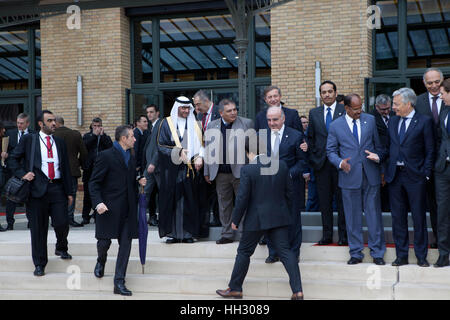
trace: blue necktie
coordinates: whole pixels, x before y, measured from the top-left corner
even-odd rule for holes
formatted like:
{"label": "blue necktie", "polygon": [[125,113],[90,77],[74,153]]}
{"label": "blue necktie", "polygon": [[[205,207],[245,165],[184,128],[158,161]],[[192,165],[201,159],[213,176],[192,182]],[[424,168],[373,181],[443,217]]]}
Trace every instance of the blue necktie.
{"label": "blue necktie", "polygon": [[358,144],[359,144],[358,130],[355,118],[353,121],[353,135],[355,138]]}
{"label": "blue necktie", "polygon": [[400,145],[403,141],[405,136],[406,130],[406,122],[407,118],[406,117],[402,117],[402,122],[399,133],[399,139]]}
{"label": "blue necktie", "polygon": [[327,132],[329,131],[329,127],[332,121],[331,110],[331,108],[329,107],[327,108],[326,121],[326,126]]}

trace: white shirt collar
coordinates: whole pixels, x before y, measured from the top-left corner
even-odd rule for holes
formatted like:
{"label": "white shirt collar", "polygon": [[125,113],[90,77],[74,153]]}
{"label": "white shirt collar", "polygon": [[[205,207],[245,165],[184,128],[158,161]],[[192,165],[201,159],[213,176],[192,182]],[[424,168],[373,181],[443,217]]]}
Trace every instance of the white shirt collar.
{"label": "white shirt collar", "polygon": [[[434,96],[429,92],[428,91],[429,100],[432,101],[432,100]],[[441,93],[440,93],[437,95],[438,99],[437,99],[438,101],[441,97]]]}
{"label": "white shirt collar", "polygon": [[329,107],[331,108],[331,112],[333,113],[336,107],[337,103],[337,101],[336,101],[330,106],[326,106],[328,105],[323,104],[324,110],[324,112],[327,112],[327,108]]}
{"label": "white shirt collar", "polygon": [[405,118],[410,119],[412,119],[414,116],[416,112],[414,108]]}
{"label": "white shirt collar", "polygon": [[40,136],[44,139],[45,142],[46,137],[49,136],[50,136],[52,141],[53,137],[52,135],[48,135],[44,133],[41,131],[39,131]]}

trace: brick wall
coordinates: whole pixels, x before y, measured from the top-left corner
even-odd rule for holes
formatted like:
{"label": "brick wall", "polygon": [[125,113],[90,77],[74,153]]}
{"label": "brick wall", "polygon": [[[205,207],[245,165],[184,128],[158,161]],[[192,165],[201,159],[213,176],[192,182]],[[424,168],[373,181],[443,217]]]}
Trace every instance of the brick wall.
{"label": "brick wall", "polygon": [[[42,103],[43,109],[48,109],[64,117],[66,126],[78,130],[83,134],[88,131],[91,119],[98,116],[102,118],[106,133],[114,139],[114,128],[125,123],[125,89],[131,86],[129,20],[125,15],[123,8],[81,11],[81,29],[69,30],[66,25],[67,15],[63,15],[41,20],[42,72]],[[77,75],[81,75],[83,79],[83,126],[77,126]],[[78,192],[76,211],[81,211],[82,192]]]}
{"label": "brick wall", "polygon": [[271,83],[280,87],[287,106],[298,109],[300,114],[308,114],[309,110],[315,106],[315,61],[320,61],[322,69],[322,81],[331,80],[336,83],[339,94],[357,93],[364,97],[364,78],[372,75],[371,57],[372,53],[371,32],[366,26],[367,18],[366,10],[369,4],[367,0],[340,0],[336,1],[328,0],[297,0],[272,9],[271,24],[272,82]]}

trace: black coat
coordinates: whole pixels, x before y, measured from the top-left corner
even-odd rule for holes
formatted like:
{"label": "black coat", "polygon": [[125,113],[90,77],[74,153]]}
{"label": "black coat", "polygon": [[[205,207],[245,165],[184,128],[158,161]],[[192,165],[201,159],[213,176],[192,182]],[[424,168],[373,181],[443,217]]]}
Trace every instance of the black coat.
{"label": "black coat", "polygon": [[[311,109],[309,113],[308,140],[308,153],[310,166],[315,170],[320,170],[324,165],[327,159],[326,149],[328,133],[326,129],[326,125],[324,119],[324,109],[323,104],[322,106]],[[334,112],[333,119],[334,120],[341,116],[345,114],[345,107],[341,104],[337,104]]]}
{"label": "black coat", "polygon": [[[424,93],[423,93],[418,96],[417,97],[416,105],[414,107],[416,111],[417,112],[421,114],[426,115],[432,118],[433,118],[433,116],[431,110],[431,106],[429,98],[429,94],[428,91]],[[440,127],[440,122],[439,120],[436,124],[433,119],[433,132],[435,139],[436,140],[434,141],[442,139],[441,138],[442,133]],[[446,110],[444,101],[442,101],[439,115],[442,115],[443,111],[445,111]],[[438,144],[435,144],[436,149]],[[434,150],[437,152],[437,149]]]}
{"label": "black coat", "polygon": [[[13,152],[9,155],[9,167],[16,177],[21,178],[30,171],[31,149],[32,140],[36,136],[36,143],[34,159],[33,171],[36,177],[32,180],[31,187],[31,196],[35,198],[41,198],[47,191],[49,178],[42,172],[41,167],[42,162],[39,135],[38,134],[28,134],[22,137],[18,145],[14,148]],[[66,195],[74,195],[74,191],[72,188],[72,177],[65,142],[60,138],[53,136],[57,149],[61,178],[63,182],[64,191]]]}
{"label": "black coat", "polygon": [[440,117],[441,138],[438,142],[438,152],[436,156],[435,171],[441,173],[439,172],[444,172],[446,165],[446,161],[447,157],[450,157],[450,136],[445,125],[445,120],[448,114],[449,118],[447,124],[450,125],[450,106],[446,106],[445,109],[441,110]]}
{"label": "black coat", "polygon": [[104,134],[99,136],[93,134],[91,129],[91,131],[83,135],[83,141],[86,147],[88,154],[87,159],[84,165],[83,172],[83,181],[86,182],[89,180],[90,175],[92,171],[93,166],[98,155],[102,151],[111,148],[113,144],[111,139],[108,135]]}
{"label": "black coat", "polygon": [[255,231],[266,230],[278,227],[290,225],[292,222],[292,212],[293,190],[292,181],[289,177],[289,170],[284,161],[279,161],[279,170],[273,175],[261,174],[261,168],[270,168],[271,162],[267,164],[268,158],[264,155],[258,157],[252,162],[241,169],[239,190],[237,195],[234,209],[232,215],[232,222],[238,226],[245,212],[246,213],[243,228],[244,231]]}
{"label": "black coat", "polygon": [[127,169],[122,154],[115,147],[109,149],[101,152],[98,156],[93,169],[89,184],[89,189],[93,206],[94,209],[98,204],[103,202],[109,210],[103,214],[97,214],[96,221],[96,239],[116,239],[120,236],[123,223],[128,218],[130,234],[130,238],[138,238],[138,232],[137,192],[136,181],[136,160],[132,154]]}

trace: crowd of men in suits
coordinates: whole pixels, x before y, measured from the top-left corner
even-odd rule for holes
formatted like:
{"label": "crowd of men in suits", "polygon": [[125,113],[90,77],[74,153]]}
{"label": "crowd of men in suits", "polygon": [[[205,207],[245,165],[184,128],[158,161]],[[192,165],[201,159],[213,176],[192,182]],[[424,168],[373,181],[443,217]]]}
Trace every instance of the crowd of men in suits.
{"label": "crowd of men in suits", "polygon": [[[333,243],[333,211],[337,211],[338,245],[349,245],[350,264],[362,263],[363,257],[362,215],[364,211],[368,230],[368,243],[373,262],[378,265],[384,265],[385,243],[381,211],[391,211],[393,234],[397,256],[392,266],[408,265],[409,242],[407,217],[410,210],[414,226],[414,249],[419,266],[427,267],[428,236],[425,211],[430,211],[431,225],[435,240],[430,246],[439,249],[440,256],[434,265],[440,267],[449,265],[449,252],[450,102],[450,80],[444,80],[441,70],[430,68],[424,73],[423,80],[427,92],[417,97],[411,88],[401,88],[394,92],[392,98],[383,94],[376,97],[373,114],[364,113],[362,98],[355,93],[345,96],[342,104],[337,102],[338,92],[335,82],[326,80],[320,86],[321,106],[311,109],[308,117],[298,115],[298,111],[283,106],[281,90],[273,85],[263,91],[267,107],[256,114],[255,121],[240,116],[235,102],[226,98],[215,105],[205,91],[199,90],[192,99],[181,97],[176,99],[169,117],[161,119],[158,106],[152,104],[144,106],[146,113],[136,119],[135,127],[121,126],[116,129],[114,142],[104,131],[101,118],[93,118],[88,134],[83,135],[64,126],[64,119],[45,109],[38,118],[39,132],[30,136],[28,115],[20,114],[17,119],[17,129],[7,131],[10,138],[8,165],[10,173],[31,182],[31,197],[27,205],[32,244],[32,253],[36,276],[42,276],[47,262],[47,241],[48,219],[50,215],[57,238],[55,254],[70,260],[67,241],[69,226],[80,227],[95,219],[99,255],[94,273],[99,279],[103,276],[107,253],[112,239],[118,238],[121,250],[116,266],[115,293],[131,295],[124,282],[131,241],[136,235],[136,180],[145,188],[149,209],[149,224],[158,226],[160,237],[167,237],[166,243],[193,243],[194,239],[207,236],[211,211],[222,227],[221,237],[215,242],[219,245],[233,242],[244,212],[248,209],[251,222],[244,222],[245,247],[239,248],[235,269],[246,270],[256,242],[268,245],[267,263],[282,261],[292,278],[293,298],[301,298],[301,283],[291,260],[299,261],[302,238],[301,212],[305,210],[305,188],[309,183],[308,194],[316,192],[316,205],[321,213],[323,231],[319,246]],[[241,179],[250,158],[239,163],[239,133],[255,132],[265,145],[252,156],[262,156],[254,164],[265,158],[283,162],[280,168],[290,183],[279,196],[287,199],[289,216],[278,213],[271,217],[263,208],[274,197],[258,198],[251,192],[263,192],[260,186],[249,187],[249,181],[268,181],[257,177]],[[80,176],[85,187],[81,224],[74,220],[74,205]],[[244,276],[232,281],[234,287],[217,293],[223,296],[239,297]],[[15,204],[8,201],[7,210],[8,229],[13,230]],[[283,179],[276,183],[271,179],[272,186],[288,183]],[[262,207],[256,210],[252,201],[258,202]],[[265,190],[266,194],[276,195],[275,190]],[[208,138],[216,132],[214,141]],[[34,169],[28,168],[34,160]]]}

